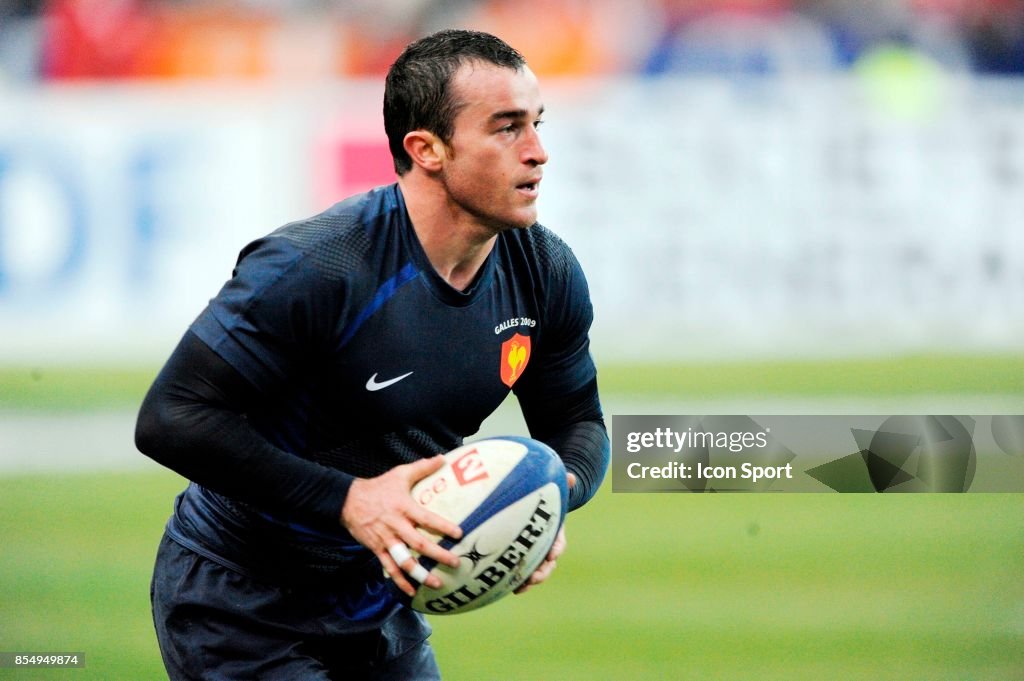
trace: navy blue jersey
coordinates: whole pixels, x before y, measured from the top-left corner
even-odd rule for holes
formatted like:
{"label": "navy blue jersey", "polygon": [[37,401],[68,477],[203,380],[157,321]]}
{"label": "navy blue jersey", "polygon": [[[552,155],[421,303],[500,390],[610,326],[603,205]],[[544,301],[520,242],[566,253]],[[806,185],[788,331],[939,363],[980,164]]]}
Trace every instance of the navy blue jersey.
{"label": "navy blue jersey", "polygon": [[[377,476],[395,466],[452,449],[473,433],[513,390],[523,404],[579,391],[596,379],[587,336],[593,315],[584,275],[567,245],[542,225],[502,232],[471,287],[457,292],[434,271],[415,234],[397,184],[351,198],[310,219],[286,226],[244,248],[231,278],[190,329],[259,391],[261,400],[245,414],[252,426],[273,444],[290,453],[358,477]],[[310,521],[308,516],[282,517],[192,484],[180,498],[167,531],[182,544],[242,570],[272,562],[288,571],[337,576],[354,565],[379,567],[371,553],[348,536],[335,516]],[[388,607],[382,576],[345,605],[355,616],[374,617]]]}

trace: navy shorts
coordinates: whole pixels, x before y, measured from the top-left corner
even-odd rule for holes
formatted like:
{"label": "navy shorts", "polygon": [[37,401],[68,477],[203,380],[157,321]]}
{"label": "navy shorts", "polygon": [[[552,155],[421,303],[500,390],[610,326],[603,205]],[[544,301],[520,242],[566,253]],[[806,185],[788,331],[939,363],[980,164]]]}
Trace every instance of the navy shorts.
{"label": "navy shorts", "polygon": [[377,628],[361,631],[336,613],[321,590],[260,582],[183,547],[165,534],[159,548],[150,591],[155,627],[165,667],[172,681],[191,679],[218,680],[254,679],[311,680],[365,679],[396,681],[433,681],[441,678],[429,641],[430,629],[422,615],[403,607]]}

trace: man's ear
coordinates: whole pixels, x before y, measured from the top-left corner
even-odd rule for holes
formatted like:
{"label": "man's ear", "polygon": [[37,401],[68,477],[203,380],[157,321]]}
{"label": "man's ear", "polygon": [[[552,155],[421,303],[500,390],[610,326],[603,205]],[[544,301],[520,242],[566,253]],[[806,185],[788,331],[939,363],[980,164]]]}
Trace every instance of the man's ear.
{"label": "man's ear", "polygon": [[406,134],[403,140],[403,145],[405,150],[414,164],[429,172],[435,172],[440,171],[448,155],[447,147],[441,139],[433,133],[423,130],[415,130]]}

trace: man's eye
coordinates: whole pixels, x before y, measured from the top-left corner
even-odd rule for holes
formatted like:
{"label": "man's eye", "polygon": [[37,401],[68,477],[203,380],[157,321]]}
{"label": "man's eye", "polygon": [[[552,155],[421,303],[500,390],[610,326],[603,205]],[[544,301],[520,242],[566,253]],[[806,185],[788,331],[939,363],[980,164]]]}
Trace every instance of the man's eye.
{"label": "man's eye", "polygon": [[541,127],[545,122],[544,120],[535,120],[533,124],[534,128],[537,129]]}

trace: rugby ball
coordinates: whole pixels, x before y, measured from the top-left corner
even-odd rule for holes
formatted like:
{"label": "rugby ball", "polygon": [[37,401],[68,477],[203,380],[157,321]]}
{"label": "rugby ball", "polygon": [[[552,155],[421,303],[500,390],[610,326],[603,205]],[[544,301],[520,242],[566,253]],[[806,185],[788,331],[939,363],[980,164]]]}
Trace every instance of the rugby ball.
{"label": "rugby ball", "polygon": [[427,614],[446,615],[468,612],[493,603],[522,585],[543,561],[554,542],[567,511],[568,491],[565,468],[556,453],[544,443],[525,437],[508,436],[481,440],[455,449],[445,455],[446,463],[442,468],[417,483],[411,491],[414,500],[424,507],[458,524],[464,533],[460,540],[433,535],[434,539],[461,558],[458,568],[442,565],[424,556],[416,557],[423,567],[440,578],[443,587],[434,589],[421,585],[408,603],[413,609]]}

